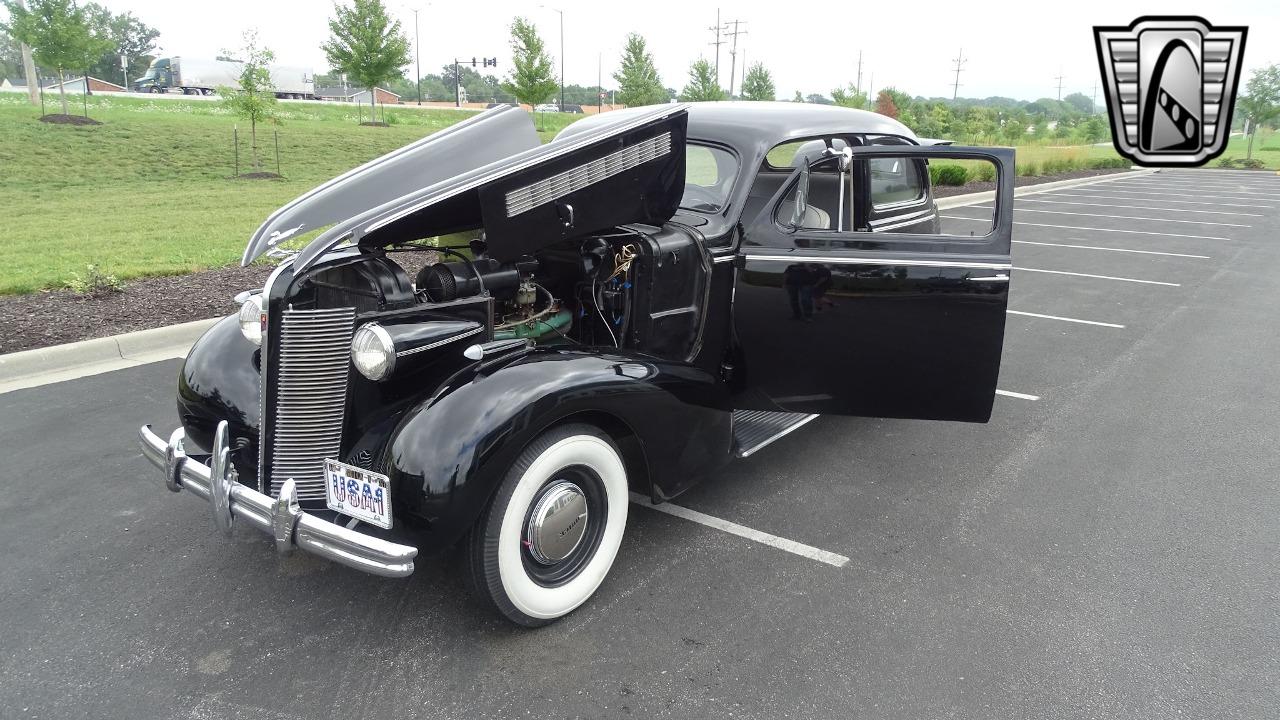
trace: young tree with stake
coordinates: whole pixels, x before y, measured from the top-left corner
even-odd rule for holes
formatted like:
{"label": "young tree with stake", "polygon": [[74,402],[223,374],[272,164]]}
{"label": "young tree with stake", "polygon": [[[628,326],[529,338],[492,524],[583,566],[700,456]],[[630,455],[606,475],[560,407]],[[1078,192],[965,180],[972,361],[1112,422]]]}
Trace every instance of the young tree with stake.
{"label": "young tree with stake", "polygon": [[666,102],[669,96],[662,84],[652,56],[647,50],[646,43],[643,37],[636,33],[629,33],[619,69],[612,77],[620,84],[616,99],[630,107],[654,104]]}
{"label": "young tree with stake", "polygon": [[331,37],[321,47],[334,73],[344,73],[369,89],[371,108],[376,112],[377,103],[375,89],[379,84],[401,76],[403,67],[411,63],[408,38],[402,30],[400,22],[391,19],[384,4],[379,0],[353,0],[351,7],[335,4],[335,16],[329,22]]}
{"label": "young tree with stake", "polygon": [[555,78],[554,67],[535,26],[524,17],[516,17],[510,25],[512,58],[512,68],[500,88],[515,97],[519,102],[533,106],[543,103],[555,93],[559,86]]}
{"label": "young tree with stake", "polygon": [[69,114],[64,84],[67,71],[84,71],[110,49],[110,41],[95,32],[91,27],[85,10],[77,5],[75,0],[30,0],[30,7],[26,8],[17,0],[1,0],[9,14],[9,23],[0,26],[18,41],[31,47],[37,64],[56,70],[59,80],[60,99],[64,118]]}
{"label": "young tree with stake", "polygon": [[749,68],[743,80],[741,91],[741,98],[750,101],[772,101],[776,99],[776,88],[770,72],[765,67],[762,63],[756,62]]}
{"label": "young tree with stake", "polygon": [[254,172],[259,172],[261,167],[256,140],[256,124],[273,119],[277,103],[271,80],[268,66],[274,58],[272,51],[259,45],[256,31],[250,30],[243,35],[243,47],[237,52],[224,51],[224,55],[240,57],[243,64],[237,87],[219,87],[219,93],[223,98],[223,105],[237,115],[248,120],[251,127],[251,153]]}

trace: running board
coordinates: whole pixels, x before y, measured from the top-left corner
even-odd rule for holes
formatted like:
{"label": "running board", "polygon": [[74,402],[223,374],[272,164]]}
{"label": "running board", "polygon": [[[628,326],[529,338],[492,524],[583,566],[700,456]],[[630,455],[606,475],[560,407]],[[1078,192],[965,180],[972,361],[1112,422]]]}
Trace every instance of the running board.
{"label": "running board", "polygon": [[736,457],[745,458],[818,417],[814,414],[762,411],[754,410],[734,410],[732,417],[733,434],[734,440],[733,451]]}

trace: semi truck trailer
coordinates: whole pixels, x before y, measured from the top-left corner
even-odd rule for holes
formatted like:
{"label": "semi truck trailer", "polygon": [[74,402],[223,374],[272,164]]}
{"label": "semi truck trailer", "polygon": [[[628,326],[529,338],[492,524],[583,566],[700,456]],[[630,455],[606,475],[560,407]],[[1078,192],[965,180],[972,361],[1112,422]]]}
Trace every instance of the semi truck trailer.
{"label": "semi truck trailer", "polygon": [[[243,69],[243,63],[231,60],[211,60],[196,58],[175,57],[154,59],[145,74],[132,83],[133,92],[162,93],[177,91],[190,95],[213,95],[219,86],[237,86]],[[279,99],[314,99],[314,74],[311,68],[273,64],[268,66],[272,88]]]}

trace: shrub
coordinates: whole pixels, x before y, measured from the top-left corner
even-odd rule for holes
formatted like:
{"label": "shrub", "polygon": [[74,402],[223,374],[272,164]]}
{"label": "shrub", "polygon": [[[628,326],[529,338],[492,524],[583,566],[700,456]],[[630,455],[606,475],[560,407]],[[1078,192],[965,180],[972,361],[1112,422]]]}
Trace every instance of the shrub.
{"label": "shrub", "polygon": [[973,174],[975,180],[982,182],[994,182],[996,178],[996,168],[992,163],[986,162],[980,162]]}
{"label": "shrub", "polygon": [[930,169],[931,179],[934,185],[959,186],[965,185],[969,179],[969,171],[964,166],[949,164],[941,164],[935,166],[931,164]]}
{"label": "shrub", "polygon": [[123,291],[125,285],[114,275],[103,273],[98,266],[91,264],[86,266],[86,271],[83,276],[74,272],[70,273],[71,279],[65,282],[66,288],[77,294],[92,297]]}
{"label": "shrub", "polygon": [[1040,169],[1038,164],[1033,162],[1029,162],[1027,163],[1018,163],[1016,166],[1016,172],[1018,176],[1028,177],[1040,175]]}
{"label": "shrub", "polygon": [[1234,163],[1233,159],[1228,157],[1222,157],[1217,161],[1216,166],[1222,168],[1231,168]]}
{"label": "shrub", "polygon": [[1089,161],[1087,165],[1088,169],[1121,169],[1130,167],[1131,162],[1123,158],[1116,157],[1114,158],[1095,158]]}
{"label": "shrub", "polygon": [[1255,158],[1251,158],[1247,159],[1242,159],[1238,160],[1238,164],[1242,167],[1249,169],[1263,169],[1265,164],[1262,160]]}

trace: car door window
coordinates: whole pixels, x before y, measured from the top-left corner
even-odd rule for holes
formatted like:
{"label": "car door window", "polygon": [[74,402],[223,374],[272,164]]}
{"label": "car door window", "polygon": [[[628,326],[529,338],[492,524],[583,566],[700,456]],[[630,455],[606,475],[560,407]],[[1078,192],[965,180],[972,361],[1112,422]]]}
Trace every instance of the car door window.
{"label": "car door window", "polygon": [[895,205],[918,202],[924,199],[924,187],[918,167],[918,161],[906,158],[891,157],[872,159],[868,161],[870,180],[869,190],[872,204],[877,209]]}

